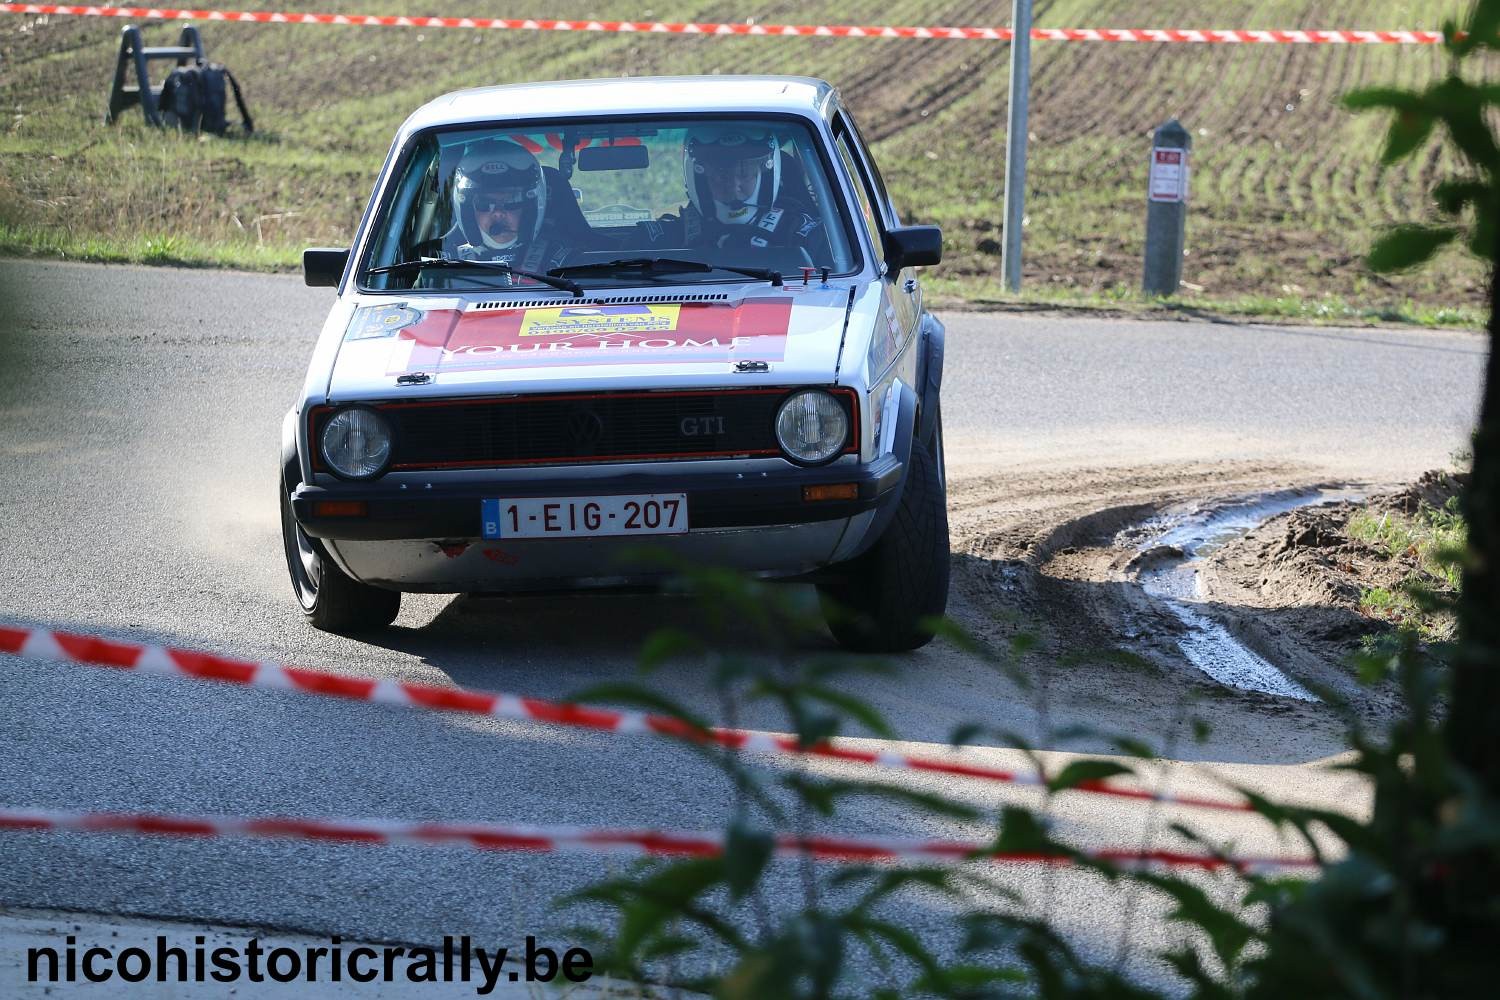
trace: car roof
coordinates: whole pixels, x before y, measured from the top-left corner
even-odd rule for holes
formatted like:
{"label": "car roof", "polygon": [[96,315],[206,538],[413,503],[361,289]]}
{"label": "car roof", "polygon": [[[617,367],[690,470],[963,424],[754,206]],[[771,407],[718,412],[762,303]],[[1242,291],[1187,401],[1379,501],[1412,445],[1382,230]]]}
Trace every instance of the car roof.
{"label": "car roof", "polygon": [[485,87],[454,92],[435,99],[414,112],[403,126],[403,133],[430,127],[505,119],[549,118],[627,113],[758,112],[791,112],[813,117],[827,115],[836,89],[825,81],[808,77],[715,75],[709,76],[638,77],[533,83]]}

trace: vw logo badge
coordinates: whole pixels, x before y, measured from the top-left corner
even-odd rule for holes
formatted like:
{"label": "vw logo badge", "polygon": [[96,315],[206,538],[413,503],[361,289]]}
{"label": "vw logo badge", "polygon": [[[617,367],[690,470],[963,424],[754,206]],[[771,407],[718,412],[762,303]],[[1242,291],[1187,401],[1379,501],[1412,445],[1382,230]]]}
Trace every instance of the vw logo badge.
{"label": "vw logo badge", "polygon": [[568,440],[579,453],[585,454],[592,453],[602,440],[604,433],[603,421],[597,413],[590,409],[576,408],[567,417],[565,432]]}

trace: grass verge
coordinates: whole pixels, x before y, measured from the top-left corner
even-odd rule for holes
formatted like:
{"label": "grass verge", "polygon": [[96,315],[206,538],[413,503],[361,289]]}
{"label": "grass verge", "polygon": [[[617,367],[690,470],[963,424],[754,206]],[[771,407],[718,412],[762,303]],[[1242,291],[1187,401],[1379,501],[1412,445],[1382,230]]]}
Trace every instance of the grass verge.
{"label": "grass verge", "polygon": [[1467,549],[1467,529],[1454,497],[1441,509],[1423,504],[1415,514],[1360,512],[1351,517],[1345,530],[1350,537],[1364,542],[1391,562],[1400,561],[1414,565],[1398,587],[1372,587],[1361,594],[1361,611],[1416,634],[1424,642],[1452,641],[1456,625],[1450,602],[1460,588],[1462,556]]}
{"label": "grass verge", "polygon": [[1362,326],[1394,324],[1433,328],[1484,329],[1486,313],[1479,308],[1442,306],[1412,299],[1376,305],[1354,304],[1338,296],[1295,296],[1232,295],[1221,297],[1193,294],[1167,298],[1146,295],[1123,286],[1100,294],[1058,287],[1027,288],[1017,295],[1001,292],[998,272],[993,279],[972,277],[948,278],[929,275],[923,281],[931,307],[985,311],[1075,310],[1149,318],[1223,318],[1312,325]]}
{"label": "grass verge", "polygon": [[162,266],[215,267],[262,271],[286,270],[300,266],[301,248],[247,244],[236,246],[170,233],[138,233],[115,236],[54,230],[42,227],[0,224],[0,255],[49,258],[104,263],[132,263]]}

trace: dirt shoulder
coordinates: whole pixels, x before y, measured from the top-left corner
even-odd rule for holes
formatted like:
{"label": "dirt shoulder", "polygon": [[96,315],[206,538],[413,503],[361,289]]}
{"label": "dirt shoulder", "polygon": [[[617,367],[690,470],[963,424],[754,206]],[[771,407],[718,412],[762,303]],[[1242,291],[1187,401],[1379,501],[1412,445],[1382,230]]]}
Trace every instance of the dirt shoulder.
{"label": "dirt shoulder", "polygon": [[1437,597],[1453,596],[1452,581],[1434,571],[1434,535],[1453,520],[1450,511],[1468,475],[1430,470],[1416,482],[1400,488],[1375,492],[1363,501],[1348,501],[1294,510],[1271,519],[1217,550],[1203,573],[1211,595],[1274,617],[1307,649],[1328,659],[1341,659],[1374,646],[1403,626],[1414,630],[1424,642],[1451,639],[1453,619],[1442,611],[1424,611],[1405,593],[1410,586],[1425,587]]}
{"label": "dirt shoulder", "polygon": [[[1019,639],[1030,646],[1013,667],[1051,725],[1062,731],[1073,725],[1095,730],[1069,746],[1103,750],[1109,732],[1149,741],[1158,752],[1175,759],[1291,764],[1322,759],[1346,750],[1345,723],[1325,706],[1271,697],[1218,684],[1190,663],[1176,646],[1181,624],[1164,608],[1146,599],[1127,569],[1136,551],[1118,540],[1125,531],[1177,506],[1273,490],[1307,487],[1318,482],[1315,471],[1294,464],[1246,462],[1186,463],[1003,471],[949,482],[950,527],[956,560],[949,613],[968,630],[1003,650]],[[1205,725],[1212,736],[1195,739]]]}
{"label": "dirt shoulder", "polygon": [[1219,540],[1192,555],[1192,607],[1297,685],[1344,700],[1365,721],[1378,724],[1400,708],[1394,688],[1361,684],[1351,658],[1410,621],[1411,609],[1371,603],[1371,594],[1397,594],[1430,563],[1432,552],[1415,546],[1392,552],[1389,542],[1404,535],[1375,528],[1409,523],[1443,509],[1463,479],[1433,472],[1402,488],[1326,482],[1304,467],[1250,462],[1073,470],[1006,482],[979,478],[950,483],[950,516],[957,558],[954,613],[969,629],[1002,643],[1023,634],[1037,641],[1021,665],[1042,684],[1060,719],[1088,704],[1093,715],[1118,718],[1122,730],[1171,733],[1173,718],[1184,744],[1191,720],[1200,720],[1226,739],[1210,741],[1264,753],[1263,759],[1312,759],[1342,744],[1348,719],[1327,700],[1303,701],[1216,682],[1188,656],[1184,620],[1141,584],[1159,558],[1188,559],[1188,554],[1152,545],[1165,527],[1195,517],[1217,518],[1255,496],[1286,505],[1317,499],[1319,489],[1352,488],[1367,499],[1342,499],[1275,514],[1237,537]]}

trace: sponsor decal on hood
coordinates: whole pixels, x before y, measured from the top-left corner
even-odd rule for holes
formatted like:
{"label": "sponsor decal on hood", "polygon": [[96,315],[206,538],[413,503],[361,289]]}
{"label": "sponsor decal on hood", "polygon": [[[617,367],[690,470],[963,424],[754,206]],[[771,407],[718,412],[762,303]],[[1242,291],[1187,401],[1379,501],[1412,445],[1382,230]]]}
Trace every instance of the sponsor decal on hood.
{"label": "sponsor decal on hood", "polygon": [[794,303],[791,295],[747,298],[739,304],[715,303],[580,305],[468,310],[453,308],[420,310],[404,306],[364,306],[353,315],[344,341],[390,338],[385,374],[393,376],[419,371],[434,374],[452,372],[584,365],[679,362],[783,361]]}

